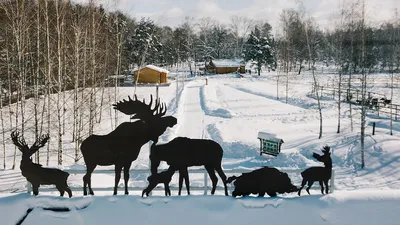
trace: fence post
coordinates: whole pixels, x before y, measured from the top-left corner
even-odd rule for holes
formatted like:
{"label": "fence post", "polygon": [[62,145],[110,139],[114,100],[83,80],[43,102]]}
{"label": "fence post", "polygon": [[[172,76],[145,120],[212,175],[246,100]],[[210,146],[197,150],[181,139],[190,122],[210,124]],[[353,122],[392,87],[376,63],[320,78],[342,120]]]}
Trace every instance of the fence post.
{"label": "fence post", "polygon": [[205,169],[204,172],[204,195],[207,195],[208,183],[207,175],[207,171]]}
{"label": "fence post", "polygon": [[357,102],[359,99],[359,90],[356,90]]}
{"label": "fence post", "polygon": [[31,194],[32,190],[32,186],[30,182],[28,180],[26,185],[27,189],[27,193]]}
{"label": "fence post", "polygon": [[[149,171],[150,171],[149,176],[151,175],[151,162],[150,157],[151,151],[151,147],[153,143],[153,141],[149,141],[148,144],[149,142],[149,165],[148,163]],[[152,196],[152,192],[151,193],[150,191],[149,196]]]}
{"label": "fence post", "polygon": [[372,122],[373,128],[372,135],[375,135],[375,125],[376,125],[374,121],[373,124]]}
{"label": "fence post", "polygon": [[334,171],[333,169],[331,173],[330,186],[330,193],[333,193],[335,188],[334,185]]}
{"label": "fence post", "polygon": [[321,93],[320,98],[322,98],[323,92],[323,86],[321,86]]}

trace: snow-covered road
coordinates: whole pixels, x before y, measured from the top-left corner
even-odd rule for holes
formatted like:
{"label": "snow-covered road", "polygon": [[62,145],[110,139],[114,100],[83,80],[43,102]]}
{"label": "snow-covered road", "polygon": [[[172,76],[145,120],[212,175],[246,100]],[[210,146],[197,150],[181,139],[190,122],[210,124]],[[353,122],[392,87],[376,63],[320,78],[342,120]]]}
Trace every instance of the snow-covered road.
{"label": "snow-covered road", "polygon": [[[183,116],[178,119],[178,123],[180,123],[179,129],[176,134],[176,136],[182,136],[190,138],[196,138],[200,139],[204,137],[204,124],[205,114],[201,107],[200,98],[200,89],[203,85],[204,82],[198,81],[193,81],[185,85],[186,91],[184,96],[185,100],[182,107],[183,107]],[[179,120],[183,118],[183,121]]]}

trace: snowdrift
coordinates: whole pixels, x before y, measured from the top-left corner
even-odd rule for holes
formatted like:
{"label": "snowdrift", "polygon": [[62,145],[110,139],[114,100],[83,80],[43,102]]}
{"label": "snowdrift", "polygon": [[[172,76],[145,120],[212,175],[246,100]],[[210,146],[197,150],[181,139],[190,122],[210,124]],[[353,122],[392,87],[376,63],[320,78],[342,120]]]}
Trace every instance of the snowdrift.
{"label": "snowdrift", "polygon": [[[2,220],[2,225],[15,225],[25,217],[23,225],[69,225],[73,224],[96,225],[123,224],[142,224],[151,225],[168,224],[181,225],[228,224],[232,225],[255,224],[275,224],[288,225],[299,224],[318,225],[322,224],[337,225],[396,225],[400,219],[399,209],[400,191],[364,190],[366,191],[339,191],[333,194],[325,195],[316,194],[309,196],[300,196],[288,195],[271,198],[267,197],[263,198],[252,197],[240,198],[221,196],[188,196],[154,197],[143,198],[135,196],[119,196],[75,197],[71,199],[62,199],[55,197],[33,197],[21,194],[0,199],[0,216]],[[56,209],[63,208],[68,210],[53,211],[48,210],[52,207]],[[27,214],[28,209],[32,210]]]}

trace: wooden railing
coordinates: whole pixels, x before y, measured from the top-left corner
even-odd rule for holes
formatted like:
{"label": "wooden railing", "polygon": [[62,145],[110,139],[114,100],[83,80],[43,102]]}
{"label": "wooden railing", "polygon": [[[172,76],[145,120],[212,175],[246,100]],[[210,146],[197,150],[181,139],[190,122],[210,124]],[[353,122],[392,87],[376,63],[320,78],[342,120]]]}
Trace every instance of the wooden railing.
{"label": "wooden railing", "polygon": [[[335,87],[326,87],[312,84],[312,89],[311,91],[314,95],[317,90],[321,97],[330,97],[333,99],[337,99],[340,93],[343,101],[352,102],[350,103],[360,105],[362,97],[360,90],[354,88],[352,89],[345,88],[339,89]],[[365,104],[369,107],[367,108],[376,112],[379,117],[382,114],[390,115],[392,112],[393,120],[400,120],[400,105],[391,103],[385,104],[379,99],[385,97],[385,95],[379,93],[373,92],[366,92],[366,98],[371,100],[373,95],[378,98],[378,102],[374,103],[368,100]],[[347,96],[351,96],[352,97],[346,100]],[[393,98],[392,101],[393,103]]]}

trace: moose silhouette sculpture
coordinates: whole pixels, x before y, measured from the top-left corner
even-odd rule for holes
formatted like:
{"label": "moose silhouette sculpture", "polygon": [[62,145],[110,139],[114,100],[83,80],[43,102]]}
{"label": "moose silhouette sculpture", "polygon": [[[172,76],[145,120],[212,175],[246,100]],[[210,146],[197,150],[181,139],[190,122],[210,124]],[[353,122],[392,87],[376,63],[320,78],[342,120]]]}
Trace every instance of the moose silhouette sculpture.
{"label": "moose silhouette sculpture", "polygon": [[158,137],[162,135],[168,127],[172,127],[177,124],[177,119],[172,116],[164,116],[167,109],[165,103],[160,105],[159,98],[156,99],[154,108],[152,110],[153,97],[151,94],[148,106],[144,101],[138,101],[136,94],[133,101],[128,95],[129,100],[120,101],[113,105],[115,109],[127,115],[133,115],[130,119],[140,119],[133,122],[126,122],[122,123],[113,131],[106,135],[91,135],[83,141],[80,148],[86,165],[87,171],[83,178],[84,185],[83,188],[84,195],[87,195],[87,187],[88,185],[90,195],[94,195],[91,185],[91,175],[97,165],[102,166],[115,165],[115,178],[114,195],[117,195],[117,189],[121,176],[122,169],[124,169],[125,194],[129,195],[127,183],[129,178],[129,170],[132,162],[136,160],[142,146],[151,140],[156,144],[158,141]]}
{"label": "moose silhouette sculpture", "polygon": [[[181,191],[183,178],[184,179],[189,195],[189,179],[187,167],[194,166],[204,166],[208,173],[212,181],[212,186],[211,194],[213,195],[215,192],[218,179],[214,172],[216,171],[222,180],[225,188],[225,195],[228,195],[226,180],[226,176],[223,172],[221,162],[222,164],[223,151],[222,147],[216,142],[212,140],[202,139],[193,139],[185,137],[177,137],[167,143],[158,145],[152,144],[150,153],[151,167],[151,174],[153,175],[157,174],[157,169],[161,161],[166,161],[169,166],[169,171],[175,171],[179,170],[180,174],[179,183],[179,195]],[[152,191],[147,188],[147,192]]]}
{"label": "moose silhouette sculpture", "polygon": [[312,156],[316,159],[321,162],[323,162],[325,167],[311,167],[305,170],[301,173],[302,178],[303,178],[301,186],[298,191],[298,195],[300,196],[302,188],[304,187],[306,183],[308,183],[308,187],[306,189],[307,192],[310,196],[310,194],[309,190],[315,181],[319,181],[319,183],[321,187],[321,193],[324,194],[324,184],[325,186],[325,192],[327,195],[329,190],[328,183],[329,179],[331,179],[332,167],[332,160],[330,156],[330,147],[325,145],[321,151],[324,153],[322,156],[314,152]]}
{"label": "moose silhouette sculpture", "polygon": [[62,197],[66,191],[71,199],[72,193],[67,183],[67,179],[69,175],[69,173],[63,171],[55,168],[43,168],[42,165],[38,164],[32,162],[31,156],[41,148],[45,145],[49,138],[48,134],[40,136],[34,143],[31,147],[28,146],[22,136],[19,136],[19,133],[14,130],[11,134],[11,138],[13,142],[18,148],[22,153],[22,157],[20,165],[20,169],[23,175],[32,185],[34,196],[38,195],[40,185],[55,185],[59,192]]}

